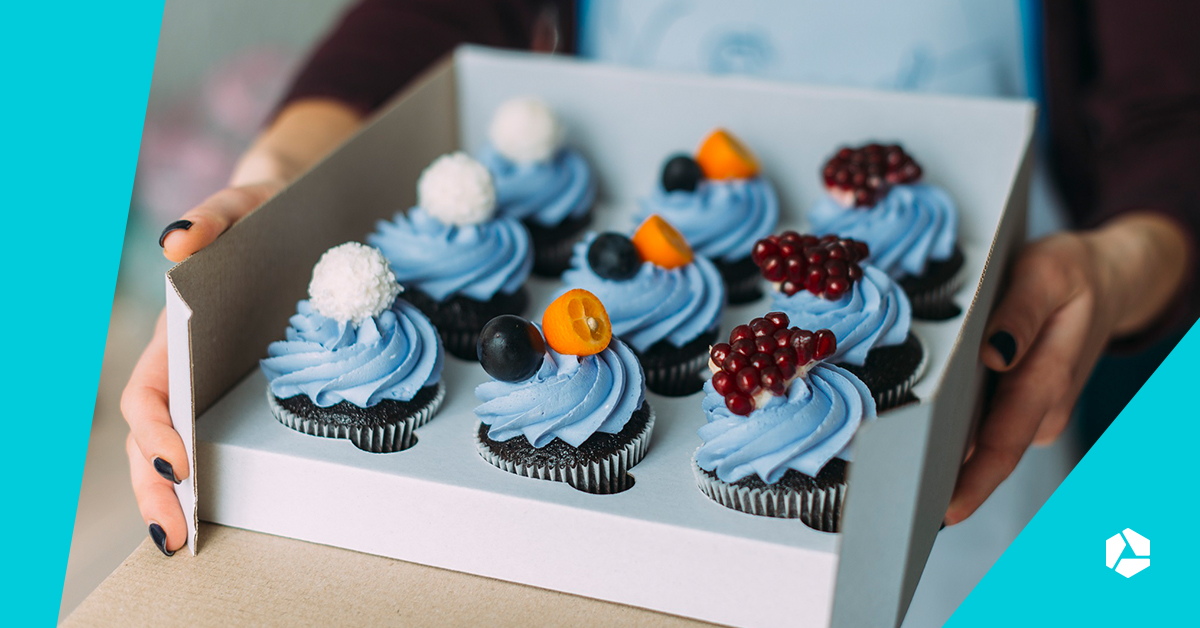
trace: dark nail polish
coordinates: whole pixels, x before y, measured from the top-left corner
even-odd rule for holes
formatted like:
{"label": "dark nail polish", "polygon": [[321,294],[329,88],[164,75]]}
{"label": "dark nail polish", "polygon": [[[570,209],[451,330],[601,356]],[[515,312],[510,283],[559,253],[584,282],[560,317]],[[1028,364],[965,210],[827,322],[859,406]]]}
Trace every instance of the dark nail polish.
{"label": "dark nail polish", "polygon": [[947,527],[945,523],[946,522],[943,522],[940,527],[939,530],[939,532],[943,530]]}
{"label": "dark nail polish", "polygon": [[177,220],[167,225],[161,234],[158,243],[160,248],[164,247],[165,238],[172,232],[178,230],[188,230],[193,226],[193,222],[188,220]]}
{"label": "dark nail polish", "polygon": [[162,458],[156,457],[153,460],[153,466],[157,473],[164,478],[176,484],[180,484],[180,480],[176,478],[171,464]]}
{"label": "dark nail polish", "polygon": [[173,556],[174,552],[170,551],[166,548],[166,534],[163,528],[158,523],[151,523],[149,526],[149,534],[152,540],[161,552],[168,557]]}
{"label": "dark nail polish", "polygon": [[1001,355],[1004,360],[1006,365],[1011,365],[1012,361],[1015,356],[1017,349],[1017,345],[1014,337],[1009,333],[1005,331],[998,331],[990,337],[989,342]]}

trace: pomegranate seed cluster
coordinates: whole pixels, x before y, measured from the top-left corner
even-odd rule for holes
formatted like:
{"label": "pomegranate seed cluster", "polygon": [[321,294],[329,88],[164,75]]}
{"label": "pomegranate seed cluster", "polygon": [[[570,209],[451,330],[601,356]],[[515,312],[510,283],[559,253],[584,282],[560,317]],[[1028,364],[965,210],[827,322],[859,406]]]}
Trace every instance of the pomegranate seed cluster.
{"label": "pomegranate seed cluster", "polygon": [[786,393],[788,384],[815,362],[829,357],[836,352],[836,338],[830,330],[825,329],[814,332],[789,326],[789,318],[783,312],[771,312],[746,324],[737,326],[731,331],[728,342],[713,345],[710,350],[710,367],[714,372],[712,383],[716,391],[724,397],[726,407],[733,413],[745,416],[750,414],[767,395],[782,395]]}
{"label": "pomegranate seed cluster", "polygon": [[869,246],[864,242],[827,235],[821,238],[789,231],[779,235],[772,235],[757,241],[752,251],[751,257],[765,279],[779,285],[779,289],[789,297],[804,289],[816,295],[834,300],[849,292],[854,282],[862,278],[863,272],[859,262],[869,256]]}
{"label": "pomegranate seed cluster", "polygon": [[898,145],[882,145],[873,143],[859,148],[842,147],[823,167],[823,179],[826,187],[838,192],[855,206],[871,207],[885,196],[890,186],[915,182],[920,178],[923,169]]}

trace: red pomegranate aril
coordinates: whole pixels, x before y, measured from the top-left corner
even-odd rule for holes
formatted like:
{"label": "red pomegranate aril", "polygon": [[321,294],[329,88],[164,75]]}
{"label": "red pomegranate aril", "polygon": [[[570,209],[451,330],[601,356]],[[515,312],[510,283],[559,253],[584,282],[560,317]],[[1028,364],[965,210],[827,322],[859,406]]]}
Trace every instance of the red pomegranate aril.
{"label": "red pomegranate aril", "polygon": [[749,360],[748,356],[737,353],[733,353],[727,358],[721,366],[724,371],[733,374],[738,372],[749,365]]}
{"label": "red pomegranate aril", "polygon": [[774,366],[769,366],[761,370],[760,377],[760,385],[765,389],[776,395],[782,395],[785,391],[785,379],[780,370]]}
{"label": "red pomegranate aril", "polygon": [[781,284],[780,289],[787,296],[792,296],[802,290],[802,283],[788,280]]}
{"label": "red pomegranate aril", "polygon": [[789,346],[791,333],[788,329],[779,329],[774,335],[776,348],[784,348]]}
{"label": "red pomegranate aril", "polygon": [[762,317],[772,322],[775,326],[777,331],[785,331],[790,323],[790,320],[787,314],[783,312],[774,311],[766,314]]}
{"label": "red pomegranate aril", "polygon": [[776,351],[773,356],[775,365],[786,378],[790,378],[795,374],[796,368],[796,362],[795,351],[790,348],[781,349]]}
{"label": "red pomegranate aril", "polygon": [[721,365],[732,352],[731,344],[725,343],[718,343],[710,348],[710,357],[714,364]]}
{"label": "red pomegranate aril", "polygon": [[717,393],[724,396],[736,390],[733,376],[729,373],[724,371],[716,372],[712,377],[713,386]]}
{"label": "red pomegranate aril", "polygon": [[848,265],[843,261],[839,259],[831,259],[824,264],[824,268],[828,277],[843,277],[847,275]]}
{"label": "red pomegranate aril", "polygon": [[755,346],[756,352],[761,353],[770,354],[776,347],[776,343],[773,336],[761,336],[755,339]]}
{"label": "red pomegranate aril", "polygon": [[786,241],[799,242],[801,239],[801,235],[797,232],[792,230],[788,230],[783,232],[780,236],[781,241]]}
{"label": "red pomegranate aril", "polygon": [[748,357],[757,352],[756,344],[754,340],[750,339],[743,339],[735,342],[731,345],[733,353],[742,355]]}
{"label": "red pomegranate aril", "polygon": [[764,259],[770,256],[778,254],[779,250],[778,244],[769,239],[761,239],[755,243],[751,256],[753,261],[756,265],[761,264]]}
{"label": "red pomegranate aril", "polygon": [[812,249],[807,252],[806,260],[810,266],[818,266],[824,264],[828,257],[828,255],[826,251],[822,249]]}
{"label": "red pomegranate aril", "polygon": [[806,364],[812,361],[815,351],[815,336],[812,331],[804,330],[796,330],[792,332],[791,345],[796,354],[797,364],[798,367]]}
{"label": "red pomegranate aril", "polygon": [[831,356],[836,352],[836,338],[832,331],[825,329],[815,332],[815,345],[814,358],[818,360],[822,360]]}
{"label": "red pomegranate aril", "polygon": [[738,371],[735,377],[735,383],[739,391],[752,396],[760,387],[758,370],[749,366]]}
{"label": "red pomegranate aril", "polygon": [[754,405],[752,399],[746,395],[738,392],[734,392],[725,396],[725,400],[726,406],[732,413],[743,416],[748,416],[754,409]]}
{"label": "red pomegranate aril", "polygon": [[784,240],[779,246],[779,254],[785,261],[785,262],[796,254],[798,250],[797,244],[794,242]]}
{"label": "red pomegranate aril", "polygon": [[855,282],[861,279],[863,275],[862,267],[857,264],[853,264],[848,267],[847,277],[853,282]]}
{"label": "red pomegranate aril", "polygon": [[746,339],[753,339],[754,335],[748,325],[738,325],[731,331],[729,339],[731,344],[739,340]]}
{"label": "red pomegranate aril", "polygon": [[772,282],[781,281],[785,278],[785,268],[783,258],[778,255],[772,255],[763,259],[760,266],[763,277]]}
{"label": "red pomegranate aril", "polygon": [[847,251],[845,247],[839,243],[834,243],[826,247],[828,259],[833,260],[844,260],[848,258]]}
{"label": "red pomegranate aril", "polygon": [[869,245],[863,241],[851,240],[854,244],[854,246],[858,249],[859,259],[865,259],[869,256],[870,252]]}
{"label": "red pomegranate aril", "polygon": [[825,296],[833,300],[839,298],[849,291],[849,285],[846,279],[839,277],[834,277],[827,280],[825,286]]}
{"label": "red pomegranate aril", "polygon": [[774,365],[773,357],[769,354],[765,353],[757,353],[750,358],[750,366],[759,371],[766,367]]}
{"label": "red pomegranate aril", "polygon": [[785,273],[787,280],[797,282],[798,280],[802,282],[807,272],[808,266],[807,262],[800,256],[788,257],[785,263]]}
{"label": "red pomegranate aril", "polygon": [[821,268],[812,268],[807,279],[805,287],[810,292],[816,295],[820,295],[824,291],[825,283],[825,271]]}
{"label": "red pomegranate aril", "polygon": [[758,318],[751,321],[750,326],[751,329],[754,333],[755,337],[770,336],[776,331],[775,325],[770,321],[764,318]]}

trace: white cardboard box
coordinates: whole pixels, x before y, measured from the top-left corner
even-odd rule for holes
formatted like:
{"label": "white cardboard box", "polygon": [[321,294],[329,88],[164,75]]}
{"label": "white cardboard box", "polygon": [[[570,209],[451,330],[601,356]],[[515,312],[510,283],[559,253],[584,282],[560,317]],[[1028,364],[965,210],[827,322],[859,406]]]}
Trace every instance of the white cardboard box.
{"label": "white cardboard box", "polygon": [[[196,472],[176,489],[188,518],[189,546],[196,552],[195,519],[215,522],[739,626],[818,625],[896,626],[903,617],[946,509],[980,396],[983,372],[976,354],[1007,255],[1023,238],[1034,108],[1025,102],[935,97],[801,86],[746,79],[653,73],[564,59],[466,47],[425,76],[339,150],[207,248],[167,273],[171,412]],[[538,94],[558,110],[568,129],[569,141],[593,163],[601,185],[598,227],[629,228],[636,199],[649,191],[667,154],[690,149],[715,125],[730,128],[754,149],[781,195],[782,228],[803,226],[803,211],[822,193],[817,169],[838,145],[875,139],[900,141],[923,165],[929,181],[944,186],[960,204],[967,279],[957,298],[965,313],[947,322],[914,324],[931,357],[928,372],[914,389],[921,402],[888,413],[859,431],[841,535],[814,532],[799,522],[749,516],[712,503],[695,488],[689,463],[701,424],[700,394],[676,400],[648,394],[658,418],[649,456],[633,470],[636,486],[615,496],[587,495],[560,484],[507,475],[484,462],[474,450],[473,387],[487,377],[478,366],[447,357],[448,399],[439,414],[418,432],[419,444],[399,454],[375,455],[359,451],[346,441],[319,439],[288,430],[270,416],[257,363],[269,341],[280,338],[320,254],[332,245],[364,238],[376,221],[413,204],[416,175],[440,153],[480,148],[493,109],[507,97]],[[729,310],[722,330],[767,310],[767,300]],[[557,283],[533,279],[531,315],[539,314]]]}

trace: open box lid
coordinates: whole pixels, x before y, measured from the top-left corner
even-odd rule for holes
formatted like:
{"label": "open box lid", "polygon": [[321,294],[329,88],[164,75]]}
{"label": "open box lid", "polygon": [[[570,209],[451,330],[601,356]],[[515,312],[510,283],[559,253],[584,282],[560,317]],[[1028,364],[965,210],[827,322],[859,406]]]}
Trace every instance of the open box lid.
{"label": "open box lid", "polygon": [[[983,233],[969,262],[976,276],[958,295],[965,312],[956,333],[935,332],[938,352],[944,356],[920,384],[923,402],[889,413],[885,419],[863,427],[857,436],[850,495],[844,515],[833,618],[835,626],[898,624],[913,593],[946,508],[971,425],[971,418],[982,379],[976,353],[1000,278],[989,266],[1004,259],[1022,238],[1034,108],[1027,103],[804,87],[739,78],[693,76],[636,71],[565,59],[465,47],[427,73],[336,152],[204,250],[172,269],[167,275],[171,413],[190,456],[193,473],[176,489],[188,520],[189,546],[196,550],[195,420],[256,365],[267,344],[278,336],[305,290],[313,264],[329,246],[363,238],[376,221],[412,204],[417,174],[437,156],[460,147],[472,151],[482,144],[491,110],[507,96],[538,93],[561,113],[573,140],[594,162],[610,165],[597,173],[607,201],[628,204],[649,189],[664,155],[692,145],[712,125],[728,126],[755,148],[779,192],[785,213],[810,205],[819,196],[818,157],[839,144],[874,137],[901,137],[939,182],[971,181],[948,187],[964,209],[964,230]],[[587,124],[603,117],[622,121],[619,126]],[[820,146],[799,156],[789,146]],[[855,121],[853,126],[829,121],[840,117]],[[879,115],[882,100],[887,102],[887,116]]]}

